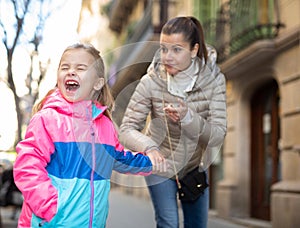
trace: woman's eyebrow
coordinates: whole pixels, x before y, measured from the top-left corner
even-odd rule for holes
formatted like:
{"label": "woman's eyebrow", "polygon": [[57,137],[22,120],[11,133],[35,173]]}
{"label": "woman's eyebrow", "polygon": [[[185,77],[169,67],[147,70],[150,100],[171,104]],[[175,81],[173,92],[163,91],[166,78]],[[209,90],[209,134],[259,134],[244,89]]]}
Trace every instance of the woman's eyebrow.
{"label": "woman's eyebrow", "polygon": [[[172,44],[171,47],[183,47],[183,45],[179,44]],[[168,45],[162,43],[162,44],[159,45],[165,47]]]}

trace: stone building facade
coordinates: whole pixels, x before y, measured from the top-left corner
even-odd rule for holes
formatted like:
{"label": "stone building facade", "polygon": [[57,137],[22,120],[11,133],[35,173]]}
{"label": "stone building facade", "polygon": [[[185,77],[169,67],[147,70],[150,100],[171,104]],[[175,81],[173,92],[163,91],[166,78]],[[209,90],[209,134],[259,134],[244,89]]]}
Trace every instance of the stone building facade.
{"label": "stone building facade", "polygon": [[217,212],[224,217],[249,217],[259,218],[271,221],[272,227],[300,227],[300,219],[296,212],[300,209],[300,156],[299,152],[300,100],[299,84],[300,80],[300,1],[279,1],[280,20],[284,27],[280,29],[277,37],[273,39],[257,41],[239,52],[220,65],[228,80],[228,132],[223,152],[224,172],[224,178],[218,183],[217,198]]}

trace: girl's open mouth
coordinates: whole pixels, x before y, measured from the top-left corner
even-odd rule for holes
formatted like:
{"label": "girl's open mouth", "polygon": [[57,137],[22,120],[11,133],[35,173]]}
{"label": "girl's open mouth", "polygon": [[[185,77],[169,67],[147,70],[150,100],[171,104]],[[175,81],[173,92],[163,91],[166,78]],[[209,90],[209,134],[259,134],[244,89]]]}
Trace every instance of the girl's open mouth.
{"label": "girl's open mouth", "polygon": [[69,80],[65,82],[65,84],[66,90],[70,91],[74,91],[78,89],[80,86],[78,82],[74,80]]}

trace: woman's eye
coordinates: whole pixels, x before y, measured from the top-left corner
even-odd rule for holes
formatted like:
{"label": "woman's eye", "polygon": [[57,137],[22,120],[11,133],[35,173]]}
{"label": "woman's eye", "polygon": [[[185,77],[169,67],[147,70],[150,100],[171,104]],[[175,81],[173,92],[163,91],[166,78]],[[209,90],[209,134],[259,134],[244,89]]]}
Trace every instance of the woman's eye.
{"label": "woman's eye", "polygon": [[166,49],[168,48],[162,47],[160,48],[162,53],[167,53],[168,50]]}
{"label": "woman's eye", "polygon": [[176,53],[177,53],[181,51],[182,49],[178,47],[176,47],[172,50]]}

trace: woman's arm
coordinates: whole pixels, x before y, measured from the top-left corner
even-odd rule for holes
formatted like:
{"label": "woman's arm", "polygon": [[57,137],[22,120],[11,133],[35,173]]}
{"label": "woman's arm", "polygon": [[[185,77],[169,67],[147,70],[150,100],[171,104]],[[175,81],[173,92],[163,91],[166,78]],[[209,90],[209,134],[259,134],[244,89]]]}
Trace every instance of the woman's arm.
{"label": "woman's arm", "polygon": [[147,87],[147,81],[149,84],[149,79],[148,81],[147,78],[142,78],[135,90],[130,100],[123,118],[123,120],[119,130],[119,138],[121,143],[127,148],[132,151],[140,151],[144,152],[148,151],[152,149],[157,149],[158,145],[149,137],[142,133],[143,130],[146,125],[147,118],[152,108],[152,101],[151,92],[149,89],[149,85]]}
{"label": "woman's arm", "polygon": [[209,77],[211,78],[209,85],[206,86],[209,87],[202,90],[204,94],[206,90],[211,92],[208,96],[207,94],[203,95],[207,98],[206,104],[207,108],[207,116],[205,119],[191,108],[189,109],[191,117],[190,121],[186,123],[182,123],[182,126],[187,136],[193,138],[198,138],[201,143],[213,145],[218,145],[223,143],[226,134],[227,128],[227,121],[226,98],[226,82],[225,77],[220,71],[216,64]]}

